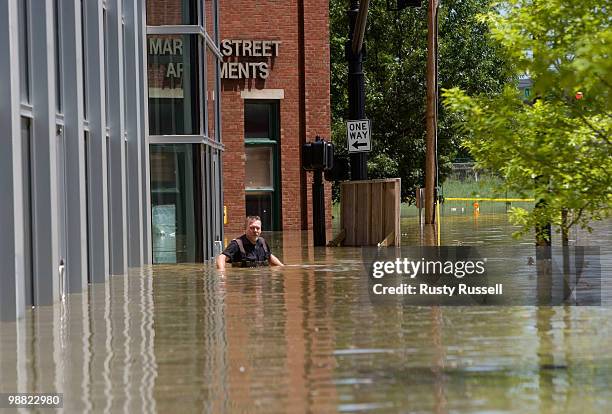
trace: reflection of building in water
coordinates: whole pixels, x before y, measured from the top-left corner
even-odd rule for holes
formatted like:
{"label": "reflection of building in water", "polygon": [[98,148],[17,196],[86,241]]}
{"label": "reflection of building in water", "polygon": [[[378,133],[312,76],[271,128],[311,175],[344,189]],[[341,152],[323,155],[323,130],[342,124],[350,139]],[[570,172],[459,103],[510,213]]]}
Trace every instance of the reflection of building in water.
{"label": "reflection of building in water", "polygon": [[335,409],[337,402],[334,380],[336,335],[332,321],[334,279],[327,274],[300,271],[289,277],[269,272],[264,278],[243,273],[228,275],[227,281],[207,273],[204,278],[202,265],[166,266],[135,272],[124,278],[113,277],[108,284],[95,284],[87,295],[69,295],[66,302],[47,310],[30,312],[25,320],[3,325],[0,337],[0,389],[23,392],[46,389],[64,394],[65,412],[171,412],[179,407],[198,412],[276,412],[281,407],[292,407],[291,412],[329,412]]}
{"label": "reflection of building in water", "polygon": [[148,270],[135,272],[124,278],[112,278],[108,284],[93,284],[87,295],[69,295],[64,303],[53,307],[36,309],[19,322],[3,323],[0,338],[0,389],[16,392],[50,392],[63,394],[63,408],[66,413],[105,412],[152,413],[157,412],[154,390],[160,380],[154,340],[156,327],[154,314],[153,279]]}
{"label": "reflection of building in water", "polygon": [[169,267],[162,267],[170,275],[153,278],[153,290],[155,330],[154,346],[156,359],[157,375],[153,394],[158,412],[171,412],[179,406],[190,407],[195,411],[216,413],[228,411],[228,391],[226,385],[228,374],[228,359],[223,292],[220,286],[221,279],[214,277],[197,277],[203,270],[201,266],[182,266],[174,270]]}
{"label": "reflection of building in water", "polygon": [[[253,277],[249,274],[232,276],[241,280],[228,280],[226,284],[225,303],[225,323],[230,360],[227,385],[232,406],[232,411],[245,412],[255,407],[257,411],[266,412],[274,411],[278,406],[289,407],[296,412],[320,412],[333,411],[337,403],[336,389],[331,385],[326,391],[319,384],[333,384],[335,364],[333,353],[335,346],[335,333],[328,313],[332,308],[333,277],[319,279],[310,271],[298,270],[290,275],[271,274],[264,278]],[[316,387],[318,392],[312,393]]]}
{"label": "reflection of building in water", "polygon": [[0,63],[0,122],[7,138],[0,153],[0,185],[3,195],[0,223],[3,233],[0,254],[0,319],[12,319],[23,315],[27,306],[52,304],[66,293],[82,292],[92,282],[106,282],[110,274],[125,274],[128,268],[163,262],[199,262],[214,256],[214,241],[222,239],[221,157],[220,108],[220,65],[221,59],[217,0],[125,1],[118,0],[67,2],[55,0],[7,0],[0,3],[0,43],[9,56]]}

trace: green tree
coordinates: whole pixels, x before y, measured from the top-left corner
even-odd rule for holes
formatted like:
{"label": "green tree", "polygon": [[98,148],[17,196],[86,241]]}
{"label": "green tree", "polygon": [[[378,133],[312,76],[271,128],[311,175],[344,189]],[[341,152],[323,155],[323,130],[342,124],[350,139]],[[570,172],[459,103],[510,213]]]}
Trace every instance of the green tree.
{"label": "green tree", "polygon": [[[373,136],[373,149],[369,156],[368,169],[370,178],[402,177],[402,197],[413,201],[416,187],[424,186],[425,137],[427,29],[425,0],[422,8],[408,8],[400,12],[387,11],[385,0],[371,1],[365,38],[367,55],[364,64],[366,83],[366,115],[372,120]],[[459,87],[473,94],[499,92],[510,77],[510,68],[495,42],[487,36],[489,30],[485,24],[476,20],[477,14],[488,8],[491,0],[444,0],[439,11],[439,83],[442,88]],[[348,30],[347,8],[349,0],[330,0],[332,135],[338,152],[347,157],[345,124],[348,106],[347,89],[347,65],[344,53]],[[459,146],[459,134],[454,119],[455,115],[439,108],[438,152],[442,177],[454,158],[467,152]]]}
{"label": "green tree", "polygon": [[[547,223],[557,224],[564,233],[575,224],[588,228],[591,222],[609,214],[612,206],[612,159],[610,89],[612,74],[610,12],[612,5],[610,0],[587,0],[580,2],[565,0],[512,0],[499,4],[497,10],[480,16],[480,20],[490,27],[492,37],[502,45],[507,56],[515,62],[517,73],[528,74],[533,81],[537,99],[526,104],[522,101],[514,85],[508,85],[500,94],[485,96],[457,88],[445,90],[445,105],[460,118],[466,147],[481,167],[497,171],[503,175],[508,188],[545,202],[531,212],[516,207],[511,213],[515,222],[522,225],[520,234]],[[563,218],[562,211],[570,211],[568,219]]]}

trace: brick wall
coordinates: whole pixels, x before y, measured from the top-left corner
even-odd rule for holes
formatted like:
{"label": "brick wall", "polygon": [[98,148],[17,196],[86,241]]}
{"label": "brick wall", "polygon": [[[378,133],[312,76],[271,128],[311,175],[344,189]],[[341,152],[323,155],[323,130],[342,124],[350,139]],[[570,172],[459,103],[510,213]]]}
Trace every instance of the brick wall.
{"label": "brick wall", "polygon": [[[330,138],[330,101],[328,1],[318,0],[256,1],[248,0],[222,1],[220,5],[221,39],[280,40],[279,55],[270,59],[270,73],[267,79],[232,80],[226,79],[222,81],[222,134],[226,150],[223,155],[224,203],[227,207],[228,223],[225,229],[228,236],[242,231],[245,212],[244,169],[245,162],[244,145],[244,102],[239,92],[245,89],[284,89],[284,99],[280,101],[280,155],[282,229],[289,230],[312,228],[311,191],[312,174],[301,170],[300,149],[303,141],[314,140],[315,135]],[[326,183],[327,227],[331,228],[331,186]]]}
{"label": "brick wall", "polygon": [[[304,0],[304,49],[305,71],[305,88],[306,134],[307,140],[313,140],[317,134],[327,139],[331,139],[330,78],[329,22],[329,2],[318,0],[311,1]],[[331,183],[325,182],[326,189],[325,193],[326,201],[326,228],[331,229]],[[307,218],[308,228],[312,228],[312,203],[311,198],[312,174],[308,174],[307,197],[308,214]]]}

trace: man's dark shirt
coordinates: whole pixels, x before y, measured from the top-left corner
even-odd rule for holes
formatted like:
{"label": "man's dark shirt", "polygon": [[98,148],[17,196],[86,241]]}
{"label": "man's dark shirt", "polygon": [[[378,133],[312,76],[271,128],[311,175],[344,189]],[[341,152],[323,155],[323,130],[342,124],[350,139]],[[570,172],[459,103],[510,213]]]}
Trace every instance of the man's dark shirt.
{"label": "man's dark shirt", "polygon": [[247,257],[244,257],[236,241],[232,240],[225,250],[221,253],[230,258],[230,263],[240,262],[244,260],[262,262],[269,259],[270,255],[269,248],[267,253],[260,236],[254,246],[245,234],[240,237]]}

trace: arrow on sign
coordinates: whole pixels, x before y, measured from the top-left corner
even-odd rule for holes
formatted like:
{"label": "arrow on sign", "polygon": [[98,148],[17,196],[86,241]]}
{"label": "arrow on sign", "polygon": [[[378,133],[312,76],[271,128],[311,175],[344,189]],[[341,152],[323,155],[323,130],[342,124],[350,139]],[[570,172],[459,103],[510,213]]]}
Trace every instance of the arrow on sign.
{"label": "arrow on sign", "polygon": [[352,145],[353,148],[358,149],[363,146],[368,146],[368,143],[364,142],[361,142],[355,141]]}

